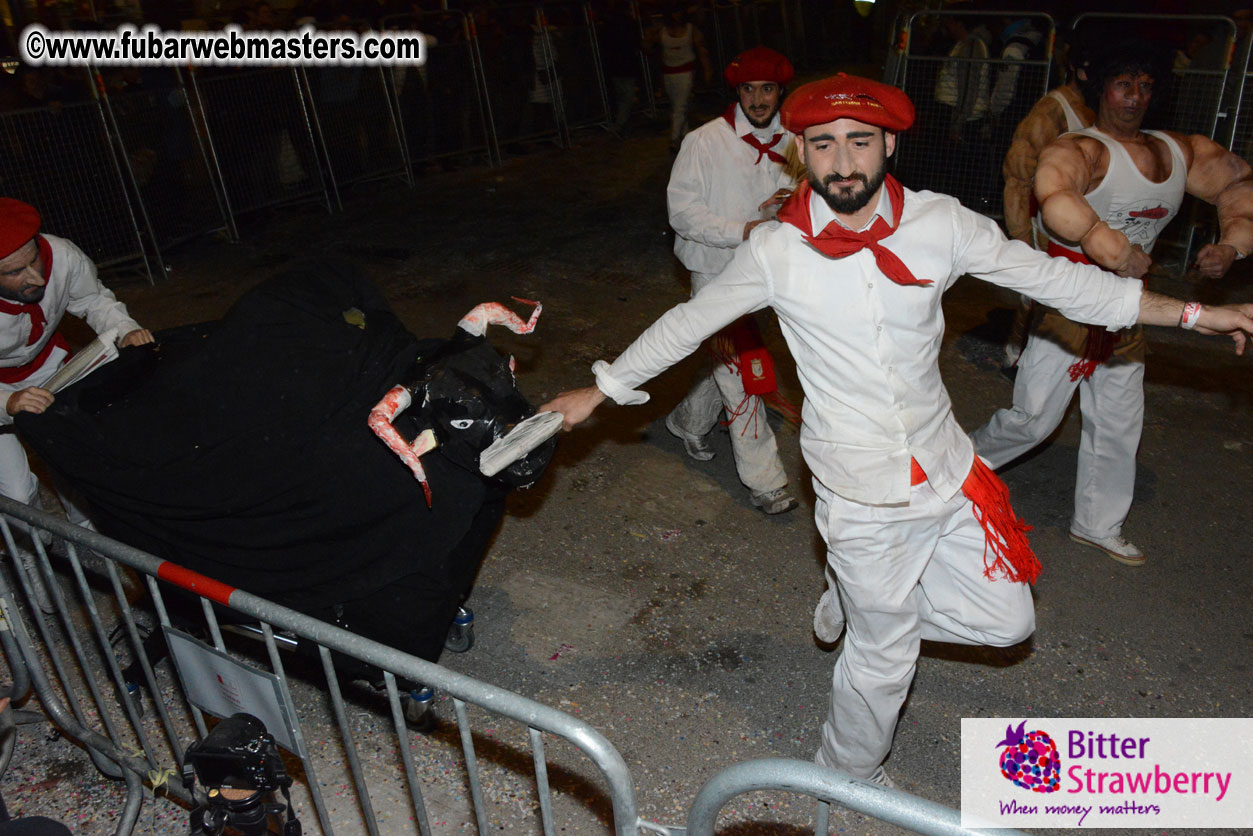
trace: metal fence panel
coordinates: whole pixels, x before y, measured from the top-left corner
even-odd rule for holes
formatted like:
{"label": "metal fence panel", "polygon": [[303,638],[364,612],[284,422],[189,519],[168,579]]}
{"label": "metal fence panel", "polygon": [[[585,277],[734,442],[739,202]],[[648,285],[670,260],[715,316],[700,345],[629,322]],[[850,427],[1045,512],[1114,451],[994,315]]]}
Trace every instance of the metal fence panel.
{"label": "metal fence panel", "polygon": [[[67,545],[58,566],[68,565],[74,581],[66,585],[54,572],[42,539],[33,537],[36,573],[56,605],[51,618],[36,607],[35,580],[21,559],[0,565],[0,613],[21,646],[9,669],[27,669],[41,704],[68,736],[83,744],[104,775],[128,780],[127,800],[116,833],[129,836],[143,802],[143,785],[156,773],[171,769],[166,791],[185,801],[191,800],[180,779],[187,744],[204,736],[208,725],[197,709],[190,708],[180,682],[165,665],[148,666],[142,646],[142,626],[121,573],[128,567],[145,577],[161,627],[171,627],[178,598],[193,592],[200,605],[200,625],[213,647],[248,665],[271,672],[299,716],[292,718],[302,776],[292,793],[307,832],[331,835],[336,828],[376,833],[385,819],[389,833],[430,832],[422,785],[447,773],[448,753],[427,759],[428,774],[419,775],[415,765],[413,735],[405,726],[397,682],[423,683],[451,697],[460,733],[461,755],[480,833],[489,833],[492,802],[485,799],[475,748],[484,738],[472,730],[467,705],[486,717],[492,739],[502,740],[501,720],[513,720],[530,739],[535,788],[544,794],[536,804],[545,832],[555,832],[542,735],[568,743],[587,757],[604,783],[612,809],[612,833],[633,836],[639,832],[633,784],[624,760],[598,731],[565,713],[380,644],[200,575],[0,496],[0,532],[11,555],[18,552],[14,535],[23,524],[63,539]],[[393,728],[385,730],[349,714],[333,654],[380,668]],[[326,690],[309,694],[310,683],[289,678],[278,649],[278,640],[304,643],[321,663]],[[101,594],[88,579],[79,555],[91,549],[112,595]],[[254,623],[264,642],[264,653],[222,626],[242,621]],[[310,723],[335,723],[340,738],[311,745],[304,727]],[[364,747],[395,755],[390,766],[364,768],[356,752]],[[447,747],[450,737],[439,735],[429,745]],[[118,656],[133,660],[136,664],[124,671]],[[155,705],[156,711],[140,711],[140,705]],[[404,774],[399,794],[391,789]],[[55,673],[45,675],[45,657]],[[7,581],[15,572],[19,587]],[[414,822],[406,825],[410,804]]]}
{"label": "metal fence panel", "polygon": [[492,159],[489,129],[483,104],[475,45],[466,14],[456,11],[443,11],[416,17],[412,15],[389,16],[382,21],[385,29],[422,31],[428,36],[427,61],[422,67],[391,67],[392,87],[411,161],[432,161],[462,156]]}
{"label": "metal fence panel", "polygon": [[548,25],[536,5],[500,5],[475,16],[475,30],[491,121],[497,140],[511,151],[521,150],[513,144],[521,141],[555,138],[561,143],[562,125],[558,116],[563,93],[556,63],[560,56],[549,47],[544,31]]}
{"label": "metal fence panel", "polygon": [[142,84],[136,89],[104,96],[104,102],[111,112],[141,200],[159,248],[228,226],[211,168],[179,74],[170,69],[151,69],[142,72]]}
{"label": "metal fence panel", "polygon": [[543,9],[550,26],[546,29],[552,50],[556,56],[556,63],[563,93],[562,110],[567,129],[595,126],[608,127],[612,120],[606,80],[590,6],[586,3],[556,5],[546,4]]}
{"label": "metal fence panel", "polygon": [[855,811],[918,833],[934,836],[979,836],[984,833],[1002,836],[1026,836],[1021,831],[961,828],[959,812],[901,791],[879,786],[809,762],[790,759],[763,759],[737,764],[722,771],[709,780],[698,793],[690,811],[686,836],[713,836],[718,813],[729,800],[744,793],[763,790],[781,790],[808,795],[820,800],[815,833],[827,835],[828,802],[834,802]]}
{"label": "metal fence panel", "polygon": [[324,143],[329,173],[336,186],[388,176],[400,176],[410,182],[406,152],[402,144],[391,95],[387,87],[383,68],[362,66],[341,67],[324,66],[302,68],[301,73],[307,81],[311,104],[311,115]]}
{"label": "metal fence panel", "polygon": [[235,215],[279,203],[307,200],[330,202],[298,78],[294,70],[269,68],[193,74],[193,83],[211,151],[224,188],[229,213]]}
{"label": "metal fence panel", "polygon": [[144,258],[143,244],[122,175],[99,106],[93,101],[58,107],[0,113],[0,184],[5,195],[26,201],[40,210],[45,231],[70,238],[101,267]]}
{"label": "metal fence panel", "polygon": [[[946,18],[958,17],[970,19],[971,12],[919,12],[909,18],[906,47],[899,71],[904,88],[916,107],[915,127],[901,137],[896,154],[896,176],[912,189],[927,189],[955,196],[967,207],[992,217],[1002,216],[1002,164],[1016,126],[1048,88],[1053,34],[1053,19],[1042,13],[1015,13],[1014,17],[1028,17],[1043,37],[1042,57],[1020,61],[997,58],[970,58],[931,54],[917,33]],[[1012,93],[1007,100],[993,95],[998,86]],[[958,103],[943,101],[956,93]]]}

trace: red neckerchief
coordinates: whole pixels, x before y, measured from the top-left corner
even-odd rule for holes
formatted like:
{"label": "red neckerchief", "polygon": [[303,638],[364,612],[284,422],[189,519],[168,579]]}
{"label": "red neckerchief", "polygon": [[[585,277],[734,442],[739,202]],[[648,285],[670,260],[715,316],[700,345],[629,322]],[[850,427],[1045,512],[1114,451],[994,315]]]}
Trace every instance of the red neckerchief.
{"label": "red neckerchief", "polygon": [[880,242],[894,233],[901,220],[904,200],[903,186],[892,175],[886,175],[884,182],[892,207],[894,222],[891,226],[879,215],[867,231],[855,232],[833,220],[817,235],[813,234],[809,205],[809,197],[812,190],[807,181],[802,182],[780,208],[778,214],[779,220],[791,224],[800,230],[809,244],[826,256],[839,259],[869,248],[874,255],[879,270],[896,284],[930,286],[933,281],[917,279],[901,259]]}
{"label": "red neckerchief", "polygon": [[[776,133],[768,144],[758,140],[751,132],[739,137],[758,152],[758,156],[753,165],[759,164],[765,157],[776,163],[783,164],[787,163],[785,157],[771,149],[781,141],[784,135],[783,133]],[[738,104],[731,104],[722,116],[734,131],[736,126],[735,121],[735,114]]]}
{"label": "red neckerchief", "polygon": [[[68,343],[61,334],[57,333],[49,340],[40,354],[23,366],[0,368],[0,383],[13,383],[20,382],[42,366],[55,347],[61,347],[69,350]],[[35,345],[43,335],[46,325],[46,317],[39,303],[18,303],[0,299],[0,314],[17,315],[28,315],[31,320],[31,328],[26,345]],[[52,265],[52,254],[51,247],[43,236],[36,236],[36,243],[43,262],[43,277],[46,283],[50,280]]]}

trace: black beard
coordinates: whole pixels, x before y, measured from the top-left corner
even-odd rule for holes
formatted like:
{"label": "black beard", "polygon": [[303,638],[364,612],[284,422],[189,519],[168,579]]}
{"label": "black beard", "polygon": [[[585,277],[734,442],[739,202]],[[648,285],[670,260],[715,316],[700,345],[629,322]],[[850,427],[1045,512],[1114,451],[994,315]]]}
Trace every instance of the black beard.
{"label": "black beard", "polygon": [[[824,200],[835,213],[843,215],[853,214],[864,208],[877,193],[884,181],[886,174],[886,160],[874,175],[868,178],[865,174],[855,173],[848,176],[832,174],[819,181],[811,171],[807,175],[810,185]],[[836,194],[831,194],[828,188],[830,183],[847,179],[861,180],[865,188],[842,189]]]}
{"label": "black beard", "polygon": [[45,293],[46,285],[33,288],[29,288],[24,292],[10,290],[6,288],[0,288],[0,298],[23,304],[35,304],[41,301]]}
{"label": "black beard", "polygon": [[749,122],[752,127],[759,129],[763,129],[769,126],[777,112],[777,108],[771,112],[767,118],[763,121],[755,120],[741,104],[741,111]]}

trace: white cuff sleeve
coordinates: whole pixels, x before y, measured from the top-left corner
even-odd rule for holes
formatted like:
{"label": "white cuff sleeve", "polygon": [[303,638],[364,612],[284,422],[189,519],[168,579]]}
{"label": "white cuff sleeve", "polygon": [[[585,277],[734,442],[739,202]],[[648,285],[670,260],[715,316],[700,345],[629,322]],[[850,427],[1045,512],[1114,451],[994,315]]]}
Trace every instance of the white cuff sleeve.
{"label": "white cuff sleeve", "polygon": [[619,405],[638,405],[646,403],[650,398],[649,394],[641,390],[632,390],[616,380],[610,372],[610,365],[602,360],[597,360],[592,367],[598,388],[609,398]]}

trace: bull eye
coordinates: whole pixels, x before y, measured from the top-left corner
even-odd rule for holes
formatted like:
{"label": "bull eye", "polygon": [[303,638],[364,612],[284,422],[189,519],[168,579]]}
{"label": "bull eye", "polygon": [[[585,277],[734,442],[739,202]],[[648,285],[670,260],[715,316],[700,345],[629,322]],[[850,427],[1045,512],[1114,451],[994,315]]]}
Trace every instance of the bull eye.
{"label": "bull eye", "polygon": [[461,430],[467,429],[473,425],[474,421],[471,419],[464,418],[462,419],[455,419],[450,421],[451,426],[456,429]]}

